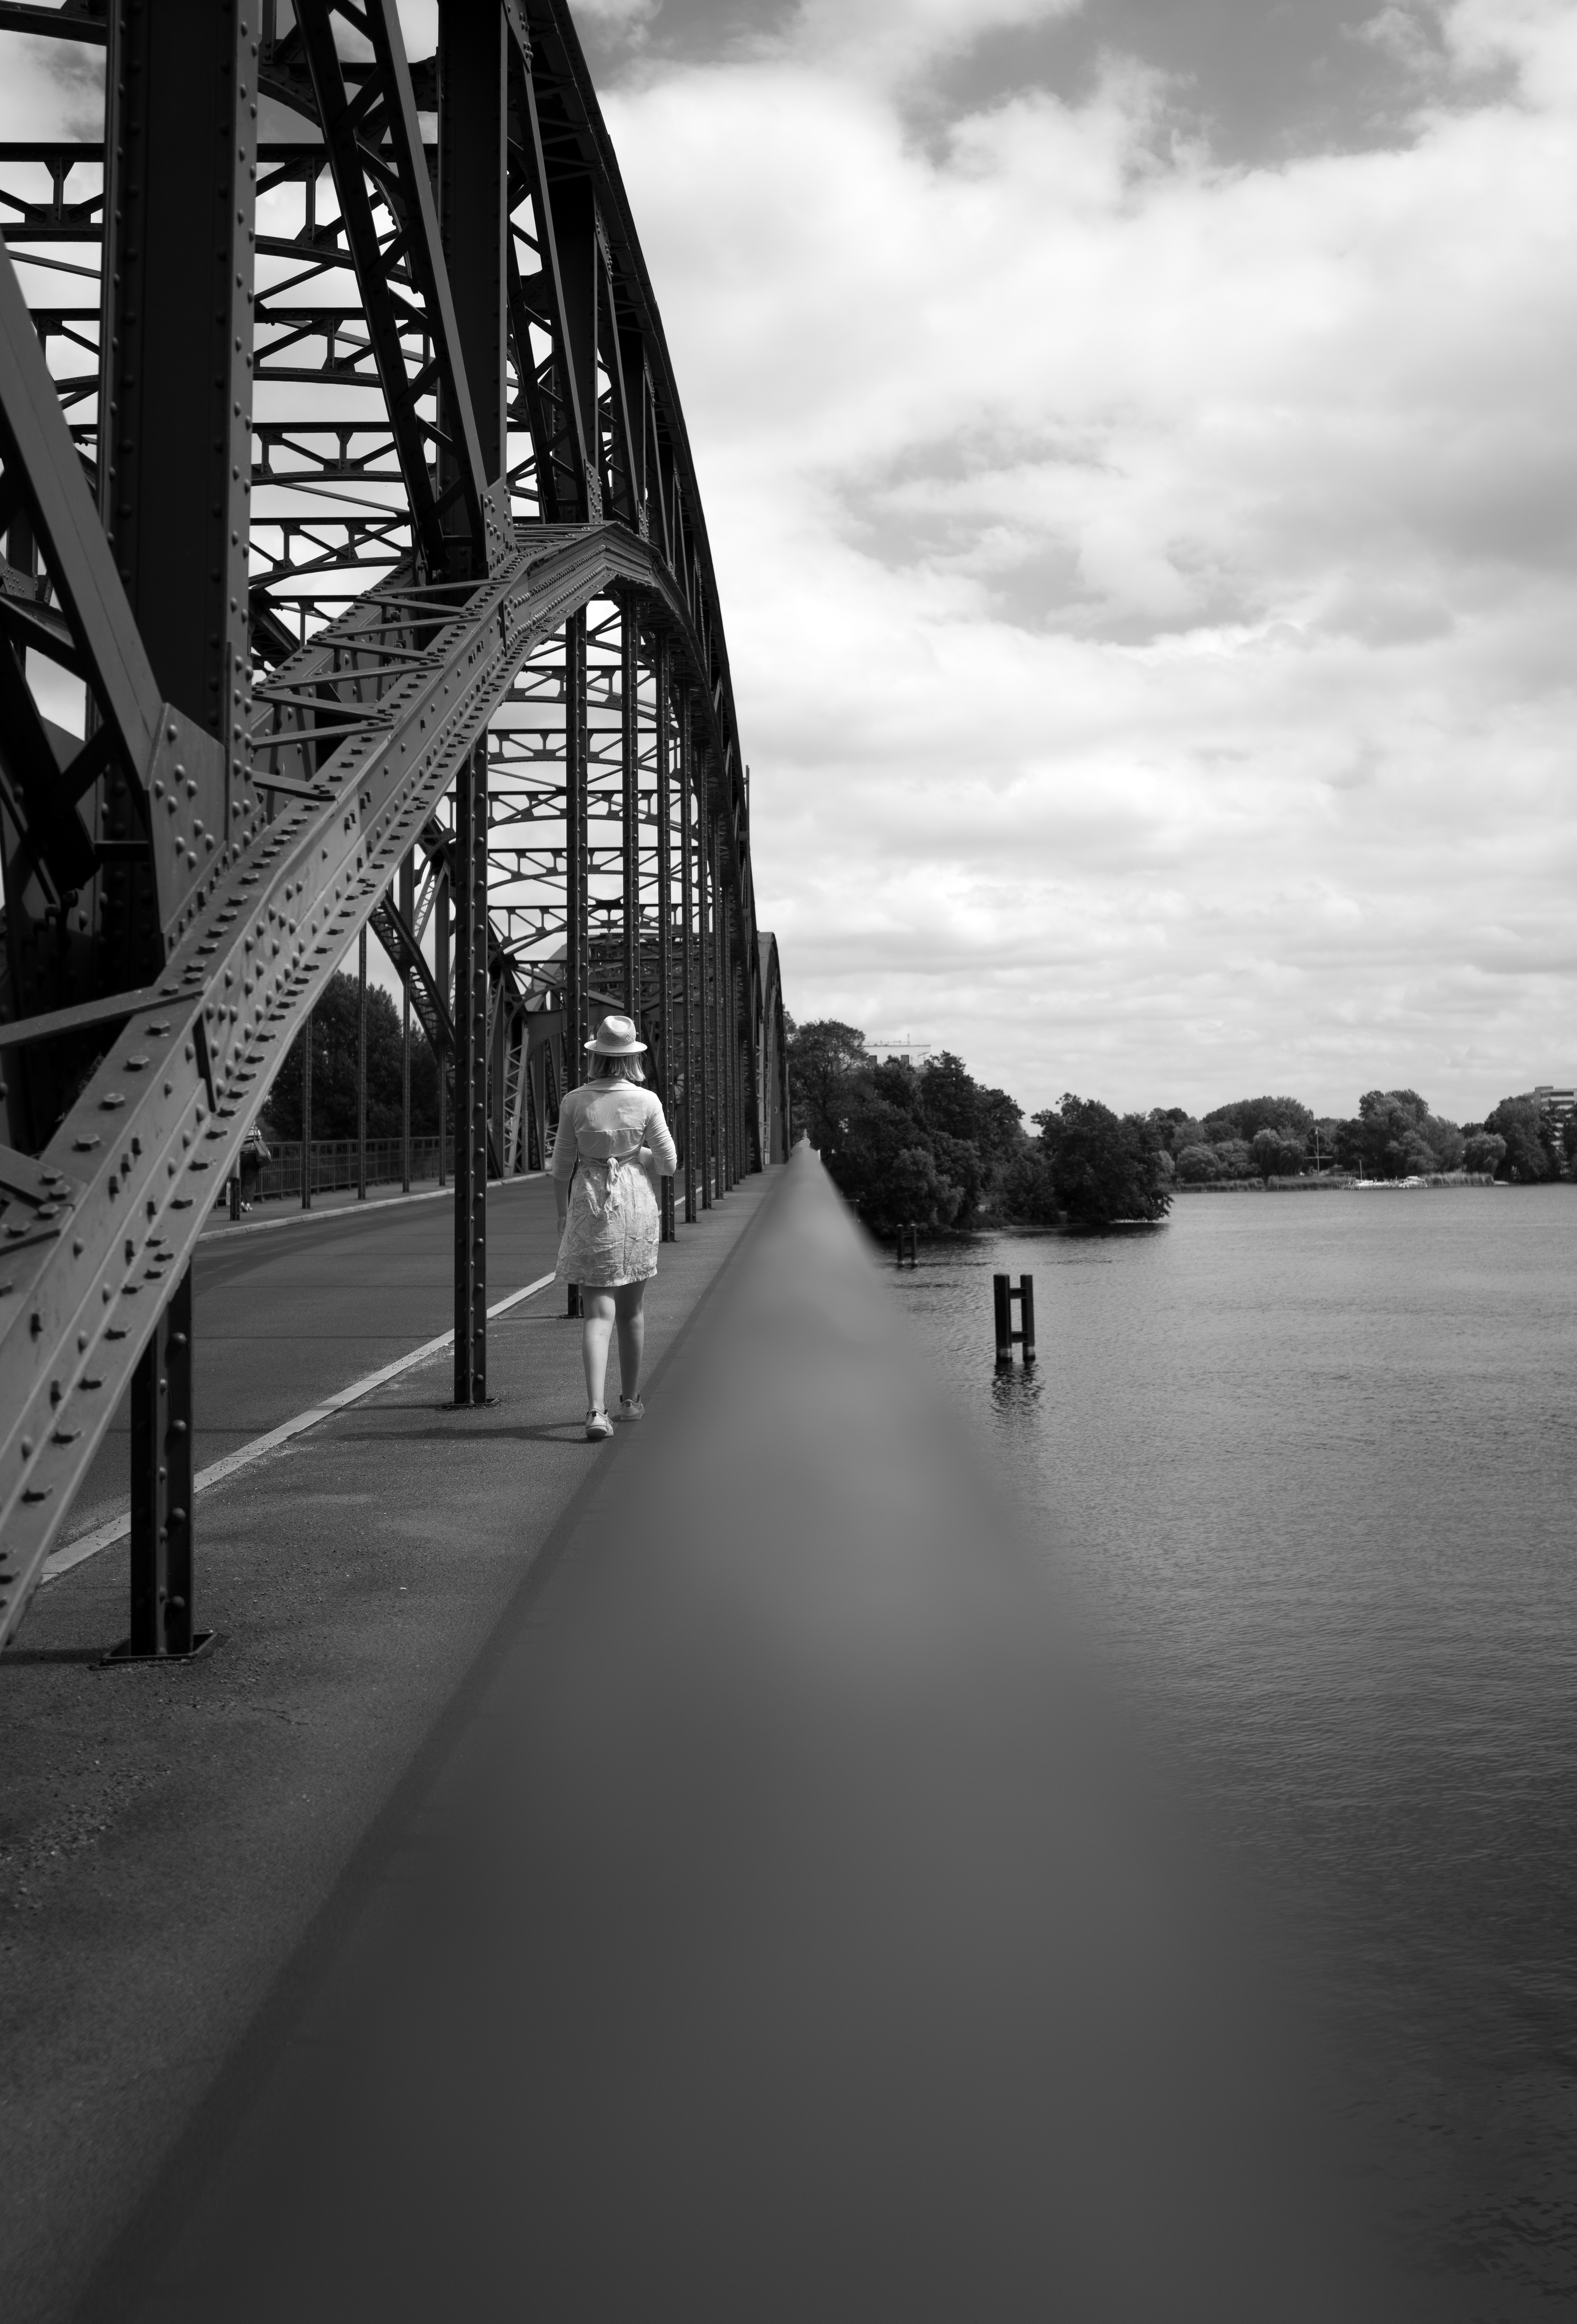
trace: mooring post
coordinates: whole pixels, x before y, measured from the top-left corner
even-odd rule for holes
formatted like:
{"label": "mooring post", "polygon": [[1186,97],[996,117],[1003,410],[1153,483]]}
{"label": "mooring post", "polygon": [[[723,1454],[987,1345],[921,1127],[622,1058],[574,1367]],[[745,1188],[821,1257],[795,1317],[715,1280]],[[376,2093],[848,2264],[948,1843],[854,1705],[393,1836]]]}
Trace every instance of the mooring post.
{"label": "mooring post", "polygon": [[900,1268],[906,1265],[918,1268],[918,1228],[912,1222],[899,1226],[897,1230],[897,1266]]}
{"label": "mooring post", "polygon": [[[1021,1345],[1026,1366],[1036,1361],[1033,1293],[1033,1277],[1028,1274],[1022,1275],[1016,1287],[1007,1274],[993,1275],[993,1299],[997,1363],[1001,1365],[1011,1364],[1014,1344]],[[1021,1329],[1012,1329],[1012,1302],[1019,1303]]]}

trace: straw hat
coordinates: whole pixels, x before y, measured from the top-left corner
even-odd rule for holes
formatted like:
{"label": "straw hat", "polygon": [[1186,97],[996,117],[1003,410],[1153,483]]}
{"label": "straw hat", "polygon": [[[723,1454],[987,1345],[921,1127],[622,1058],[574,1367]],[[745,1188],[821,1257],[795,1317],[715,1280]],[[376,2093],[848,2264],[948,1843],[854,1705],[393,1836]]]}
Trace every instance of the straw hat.
{"label": "straw hat", "polygon": [[584,1044],[585,1052],[608,1056],[627,1056],[646,1050],[648,1045],[639,1038],[637,1028],[632,1019],[622,1015],[609,1015],[603,1019],[594,1038]]}

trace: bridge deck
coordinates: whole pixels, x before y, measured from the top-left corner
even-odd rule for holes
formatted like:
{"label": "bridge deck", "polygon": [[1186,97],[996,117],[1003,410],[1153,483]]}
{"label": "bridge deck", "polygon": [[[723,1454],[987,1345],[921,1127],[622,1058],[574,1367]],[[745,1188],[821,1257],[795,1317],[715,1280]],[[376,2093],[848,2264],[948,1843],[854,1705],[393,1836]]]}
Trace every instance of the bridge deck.
{"label": "bridge deck", "polygon": [[[34,2038],[66,2057],[66,2104],[101,2114],[68,2195],[99,2227],[99,2272],[81,2317],[235,2324],[451,2318],[793,2319],[1296,2319],[1402,2312],[1329,2280],[1334,2238],[1278,2134],[1260,2061],[1279,2037],[1234,1992],[1216,1921],[1122,1775],[1120,1743],[1069,1658],[1040,1565],[1002,1520],[816,1161],[802,1148],[765,1199],[733,1198],[669,1268],[669,1343],[643,1425],[595,1453],[570,1442],[573,1396],[524,1400],[533,1359],[520,1355],[495,1414],[438,1415],[430,1382],[347,1419],[208,1510],[236,1637],[212,1664],[163,1675],[161,1748],[183,1764],[140,1838],[175,1874],[168,1894],[138,1894],[105,2005]],[[108,1756],[142,1674],[92,1682],[100,1749]],[[220,1773],[242,1753],[272,1812],[238,1819]],[[318,1601],[285,1611],[258,1584],[307,1541],[290,1569]],[[682,1341],[670,1318],[712,1282],[715,1292]],[[140,1858],[123,1832],[116,1876],[130,1898]],[[121,2021],[114,2084],[92,2050]],[[103,2228],[136,2204],[126,2236],[104,2250]],[[244,1942],[237,1908],[259,1913],[266,1937]],[[42,2324],[37,2294],[7,2313]]]}

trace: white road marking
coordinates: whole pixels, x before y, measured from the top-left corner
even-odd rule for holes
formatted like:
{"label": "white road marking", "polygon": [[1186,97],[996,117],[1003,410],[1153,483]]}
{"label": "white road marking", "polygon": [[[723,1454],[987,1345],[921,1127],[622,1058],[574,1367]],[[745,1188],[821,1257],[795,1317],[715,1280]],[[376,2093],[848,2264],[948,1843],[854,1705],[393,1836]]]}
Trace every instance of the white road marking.
{"label": "white road marking", "polygon": [[[453,1344],[452,1328],[219,1459],[197,1475],[193,1489],[198,1493],[254,1462],[279,1446]],[[128,1509],[53,1553],[45,1562],[40,1585],[46,1585],[129,1535],[130,1513]],[[549,1286],[557,1279],[550,1272],[487,1308],[489,1320],[499,1316]]]}

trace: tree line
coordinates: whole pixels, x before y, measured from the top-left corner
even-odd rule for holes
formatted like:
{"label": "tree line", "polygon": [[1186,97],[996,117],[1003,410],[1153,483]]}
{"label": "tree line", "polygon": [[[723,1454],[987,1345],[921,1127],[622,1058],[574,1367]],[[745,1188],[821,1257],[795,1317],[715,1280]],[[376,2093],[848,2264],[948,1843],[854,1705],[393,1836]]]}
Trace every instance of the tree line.
{"label": "tree line", "polygon": [[[357,1135],[358,979],[337,971],[320,995],[309,1019],[286,1052],[260,1115],[264,1137],[297,1141],[302,1133],[302,1062],[309,1031],[313,1056],[313,1141],[352,1139]],[[367,1134],[371,1141],[396,1139],[401,1130],[402,1035],[401,1010],[386,990],[368,984],[366,1040]],[[410,1056],[410,1123],[413,1136],[435,1135],[439,1123],[438,1065],[420,1026],[413,1018]]]}
{"label": "tree line", "polygon": [[1577,1161],[1577,1120],[1560,1123],[1550,1109],[1528,1096],[1507,1097],[1481,1121],[1459,1124],[1434,1112],[1419,1092],[1405,1089],[1365,1092],[1353,1117],[1319,1117],[1294,1098],[1268,1096],[1235,1102],[1196,1120],[1181,1108],[1157,1109],[1148,1118],[1160,1131],[1176,1181],[1197,1184],[1225,1180],[1310,1176],[1333,1171],[1385,1180],[1467,1172],[1524,1184],[1572,1176]]}
{"label": "tree line", "polygon": [[1025,1127],[1022,1110],[1008,1093],[976,1082],[959,1057],[945,1051],[918,1069],[902,1060],[872,1058],[861,1030],[832,1019],[789,1027],[788,1056],[794,1121],[818,1148],[835,1183],[877,1235],[911,1222],[923,1229],[1066,1222],[1088,1228],[1164,1219],[1177,1185],[1342,1174],[1388,1179],[1470,1172],[1523,1185],[1577,1176],[1577,1118],[1560,1123],[1548,1107],[1523,1095],[1502,1100],[1482,1121],[1459,1124],[1435,1113],[1416,1090],[1368,1091],[1352,1117],[1319,1117],[1294,1097],[1267,1096],[1234,1101],[1197,1118],[1180,1106],[1123,1114],[1071,1093]]}
{"label": "tree line", "polygon": [[788,1047],[794,1124],[809,1136],[838,1186],[873,1232],[885,1236],[907,1222],[926,1229],[1066,1222],[1096,1229],[1121,1220],[1159,1220],[1169,1207],[1171,1167],[1161,1134],[1151,1120],[1137,1115],[1120,1117],[1098,1102],[1066,1094],[1056,1110],[1034,1116],[1035,1137],[1025,1130],[1022,1110],[1008,1093],[978,1083],[957,1056],[945,1051],[918,1069],[901,1059],[878,1060],[867,1054],[864,1033],[835,1019],[789,1027]]}

